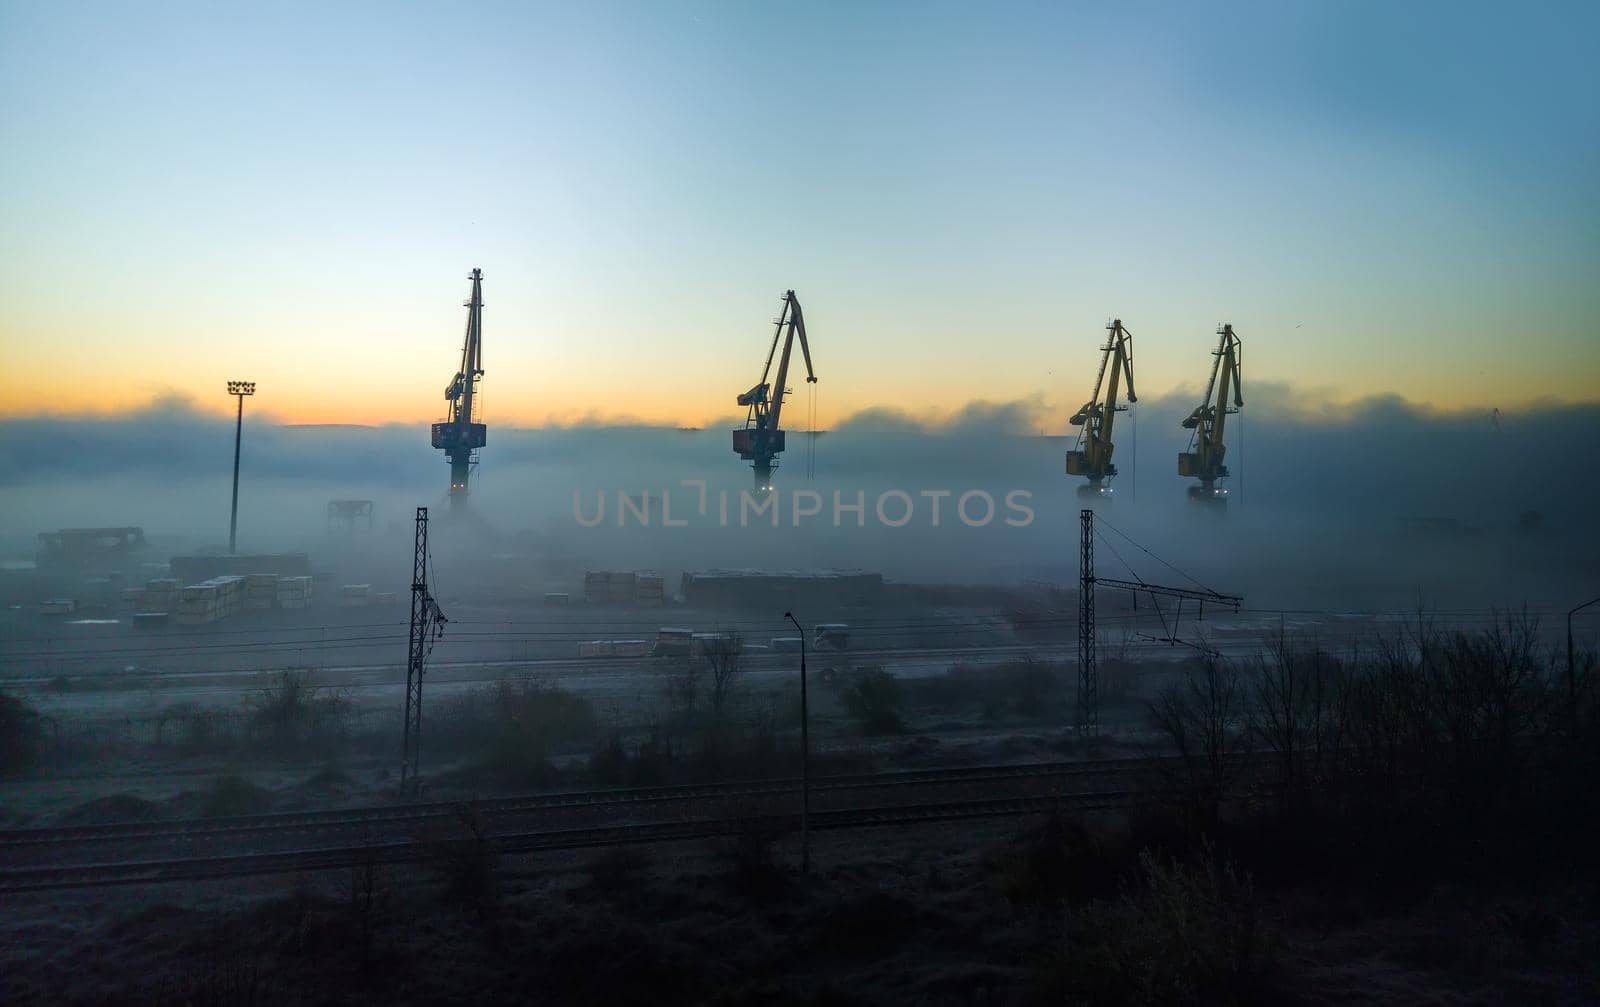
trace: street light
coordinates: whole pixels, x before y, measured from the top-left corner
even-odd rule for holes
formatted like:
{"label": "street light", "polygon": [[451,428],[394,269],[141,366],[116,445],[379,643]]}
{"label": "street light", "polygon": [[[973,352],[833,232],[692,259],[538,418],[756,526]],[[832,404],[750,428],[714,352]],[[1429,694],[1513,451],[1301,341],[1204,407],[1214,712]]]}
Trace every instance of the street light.
{"label": "street light", "polygon": [[801,734],[802,748],[802,811],[801,815],[802,871],[808,874],[810,865],[808,820],[809,806],[809,754],[805,631],[792,614],[786,611],[785,616],[795,627],[800,635],[800,655]]}
{"label": "street light", "polygon": [[242,416],[243,398],[255,394],[255,382],[230,380],[227,384],[228,394],[235,396],[238,401],[232,499],[230,522],[230,538],[229,551],[232,555],[236,550],[238,487],[240,460],[240,447],[242,432]]}

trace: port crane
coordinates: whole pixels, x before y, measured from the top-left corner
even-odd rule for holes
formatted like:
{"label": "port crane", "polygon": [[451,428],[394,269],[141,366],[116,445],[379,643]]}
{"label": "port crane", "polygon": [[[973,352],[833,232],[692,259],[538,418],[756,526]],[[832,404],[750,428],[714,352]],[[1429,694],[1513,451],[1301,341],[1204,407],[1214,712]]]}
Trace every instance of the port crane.
{"label": "port crane", "polygon": [[1217,483],[1231,474],[1224,463],[1226,447],[1223,440],[1227,416],[1240,410],[1243,406],[1240,373],[1241,342],[1228,322],[1217,327],[1219,341],[1204,399],[1182,423],[1183,427],[1193,431],[1188,451],[1178,454],[1178,472],[1180,476],[1198,479],[1188,487],[1188,498],[1202,502],[1225,503],[1229,492]]}
{"label": "port crane", "polygon": [[471,286],[470,299],[463,304],[469,309],[460,367],[445,388],[444,397],[448,403],[446,420],[432,425],[432,446],[445,452],[451,467],[449,498],[452,510],[464,504],[468,491],[469,472],[477,463],[477,451],[486,444],[486,424],[482,422],[476,392],[483,374],[481,350],[481,269],[475,268],[470,273]]}
{"label": "port crane", "polygon": [[[816,384],[800,302],[792,289],[785,292],[781,313],[775,321],[775,331],[760,381],[748,391],[736,397],[738,405],[748,407],[747,417],[743,427],[733,431],[733,449],[741,458],[752,463],[756,491],[765,492],[772,490],[772,472],[778,465],[777,456],[785,449],[785,432],[780,425],[783,403],[789,392],[786,383],[793,345],[797,335],[805,361],[808,383]],[[769,384],[768,377],[781,339],[782,351],[775,380]]]}
{"label": "port crane", "polygon": [[1106,481],[1118,474],[1112,459],[1114,446],[1112,436],[1115,414],[1128,408],[1118,401],[1120,381],[1125,378],[1128,403],[1137,402],[1132,367],[1132,336],[1119,318],[1107,323],[1108,336],[1091,398],[1071,417],[1070,422],[1080,428],[1075,449],[1065,455],[1065,470],[1068,475],[1083,476],[1089,481],[1078,488],[1079,496],[1107,495],[1112,491]]}

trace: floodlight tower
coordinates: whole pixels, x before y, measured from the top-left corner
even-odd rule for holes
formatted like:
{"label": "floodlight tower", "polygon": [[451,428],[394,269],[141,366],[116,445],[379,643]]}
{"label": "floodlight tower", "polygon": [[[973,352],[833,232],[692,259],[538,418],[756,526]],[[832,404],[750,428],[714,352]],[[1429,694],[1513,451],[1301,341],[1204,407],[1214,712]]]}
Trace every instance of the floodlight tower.
{"label": "floodlight tower", "polygon": [[229,550],[230,554],[236,553],[237,510],[240,462],[240,451],[242,435],[242,410],[244,397],[251,396],[255,393],[255,383],[251,381],[231,380],[227,382],[228,394],[235,396],[238,402],[236,425],[235,458],[234,458]]}

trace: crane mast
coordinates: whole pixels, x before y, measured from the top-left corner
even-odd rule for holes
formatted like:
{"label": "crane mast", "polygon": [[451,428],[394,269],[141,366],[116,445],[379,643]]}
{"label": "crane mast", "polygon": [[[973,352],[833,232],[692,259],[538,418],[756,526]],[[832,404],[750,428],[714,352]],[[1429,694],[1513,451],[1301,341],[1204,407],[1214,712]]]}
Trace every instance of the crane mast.
{"label": "crane mast", "polygon": [[[738,405],[747,407],[747,417],[743,427],[733,431],[733,448],[740,458],[752,462],[756,491],[765,492],[772,490],[772,472],[778,465],[777,457],[785,448],[785,433],[780,424],[784,401],[789,392],[786,384],[793,346],[797,335],[805,362],[808,383],[816,383],[800,304],[793,289],[784,294],[782,310],[775,322],[774,335],[759,382],[748,391],[737,396]],[[769,384],[768,378],[781,340],[782,350],[775,381]]]}
{"label": "crane mast", "polygon": [[451,468],[449,497],[452,509],[464,504],[468,491],[469,473],[477,462],[476,452],[486,444],[486,426],[478,414],[477,387],[484,373],[481,352],[481,269],[474,268],[470,273],[471,287],[469,300],[463,303],[469,309],[459,369],[444,389],[444,397],[447,402],[446,420],[432,425],[432,447],[444,451]]}
{"label": "crane mast", "polygon": [[1080,495],[1099,495],[1111,493],[1107,480],[1118,474],[1112,459],[1114,448],[1112,437],[1116,413],[1128,409],[1118,401],[1120,381],[1126,380],[1128,403],[1137,402],[1132,369],[1132,337],[1119,318],[1107,324],[1108,336],[1091,398],[1072,416],[1070,422],[1080,427],[1076,448],[1065,455],[1066,474],[1086,477],[1088,482],[1078,488]]}
{"label": "crane mast", "polygon": [[1213,355],[1213,365],[1203,401],[1181,424],[1192,432],[1189,451],[1178,454],[1178,471],[1180,476],[1198,479],[1188,489],[1188,498],[1205,502],[1226,503],[1227,490],[1217,484],[1231,473],[1224,463],[1226,449],[1224,438],[1227,416],[1242,409],[1242,385],[1240,375],[1241,343],[1229,322],[1218,326],[1219,344]]}

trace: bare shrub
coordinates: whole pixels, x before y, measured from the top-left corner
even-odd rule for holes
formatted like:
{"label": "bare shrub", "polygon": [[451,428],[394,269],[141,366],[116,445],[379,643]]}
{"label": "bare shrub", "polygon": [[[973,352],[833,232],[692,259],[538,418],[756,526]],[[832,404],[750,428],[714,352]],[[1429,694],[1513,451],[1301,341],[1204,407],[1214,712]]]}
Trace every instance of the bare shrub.
{"label": "bare shrub", "polygon": [[270,973],[249,932],[235,914],[230,913],[207,929],[206,937],[180,973],[165,975],[134,998],[137,1002],[174,1007],[251,1007],[285,1002],[285,992]]}
{"label": "bare shrub", "polygon": [[698,661],[686,656],[663,659],[664,688],[670,708],[683,719],[691,718],[696,711],[702,689],[703,665]]}
{"label": "bare shrub", "polygon": [[351,704],[347,694],[319,683],[310,669],[285,669],[269,676],[268,683],[245,701],[249,726],[258,744],[273,752],[299,752],[310,746],[321,749],[346,737]]}
{"label": "bare shrub", "polygon": [[588,877],[587,889],[591,892],[609,898],[621,898],[637,891],[645,874],[648,863],[645,857],[637,848],[629,846],[608,847],[591,857],[584,866],[584,872]]}
{"label": "bare shrub", "polygon": [[625,743],[620,733],[613,731],[591,751],[588,762],[589,776],[594,783],[606,786],[619,786],[628,782],[629,768],[629,757]]}
{"label": "bare shrub", "polygon": [[771,817],[748,813],[743,809],[736,808],[730,823],[730,831],[722,847],[724,857],[730,869],[729,880],[736,893],[758,901],[767,900],[781,893],[786,887],[786,878],[775,857],[775,845],[788,831],[780,821]]}
{"label": "bare shrub", "polygon": [[544,676],[530,675],[502,680],[462,695],[451,696],[430,715],[425,744],[439,750],[475,756],[484,768],[526,782],[545,782],[554,775],[549,758],[558,747],[586,741],[595,733],[596,717],[592,704],[578,694],[558,686]]}
{"label": "bare shrub", "polygon": [[870,735],[897,734],[905,729],[899,710],[900,699],[899,682],[896,677],[880,668],[869,668],[857,672],[843,690],[842,698],[847,709],[856,720],[864,733]]}
{"label": "bare shrub", "polygon": [[1182,776],[1180,783],[1187,801],[1203,827],[1215,822],[1218,809],[1233,779],[1232,756],[1241,745],[1239,738],[1244,709],[1237,669],[1229,662],[1208,654],[1197,671],[1188,675],[1183,683],[1167,687],[1149,707],[1153,725],[1163,734],[1180,757]]}
{"label": "bare shrub", "polygon": [[454,810],[462,833],[441,839],[433,845],[432,863],[443,884],[443,894],[446,901],[472,911],[483,923],[492,917],[497,906],[498,887],[497,882],[498,854],[490,832],[489,823],[475,803],[462,803]]}
{"label": "bare shrub", "polygon": [[13,777],[32,770],[41,758],[45,742],[44,720],[37,710],[20,698],[0,692],[0,777]]}
{"label": "bare shrub", "polygon": [[900,683],[900,690],[907,704],[943,709],[956,709],[976,705],[986,719],[994,720],[1011,711],[1026,718],[1049,714],[1064,698],[1067,678],[1063,665],[1026,656],[1020,659],[988,666],[957,664],[941,675],[909,679]]}
{"label": "bare shrub", "polygon": [[1261,1004],[1275,1002],[1282,984],[1281,943],[1259,910],[1250,880],[1218,861],[1208,846],[1193,865],[1148,854],[1141,855],[1139,881],[1112,903],[1095,903],[1069,913],[1067,942],[1053,977],[1054,992],[1076,1002],[1141,1005],[1202,1004]]}
{"label": "bare shrub", "polygon": [[1132,855],[1091,834],[1078,822],[1058,813],[1052,813],[1036,826],[1025,830],[991,862],[990,867],[1000,894],[1018,908],[1034,908],[1060,905],[1064,900],[1102,897],[1115,894],[1118,881],[1132,864]]}
{"label": "bare shrub", "polygon": [[155,739],[158,745],[171,743],[182,756],[217,755],[233,751],[238,745],[238,715],[213,707],[204,707],[192,702],[180,702],[165,707],[155,718]]}
{"label": "bare shrub", "polygon": [[347,911],[357,935],[361,969],[364,976],[370,977],[377,934],[386,917],[392,894],[376,848],[369,840],[358,851],[351,869]]}
{"label": "bare shrub", "polygon": [[721,724],[742,675],[741,655],[744,649],[743,637],[735,632],[717,635],[705,641],[702,650],[702,657],[708,672],[708,698],[714,724]]}
{"label": "bare shrub", "polygon": [[1113,703],[1126,701],[1134,695],[1138,680],[1137,665],[1147,646],[1139,640],[1131,629],[1124,627],[1115,635],[1102,635],[1098,642],[1099,661],[1098,666],[1098,693],[1103,701]]}
{"label": "bare shrub", "polygon": [[1281,630],[1267,641],[1267,654],[1248,667],[1247,707],[1246,720],[1252,738],[1276,756],[1280,792],[1286,802],[1296,803],[1304,789],[1322,782],[1344,742],[1350,696],[1346,664],[1324,650],[1316,639],[1294,640]]}
{"label": "bare shrub", "polygon": [[269,810],[274,800],[271,792],[234,773],[230,773],[215,778],[201,796],[198,812],[203,817],[231,817],[258,814]]}

